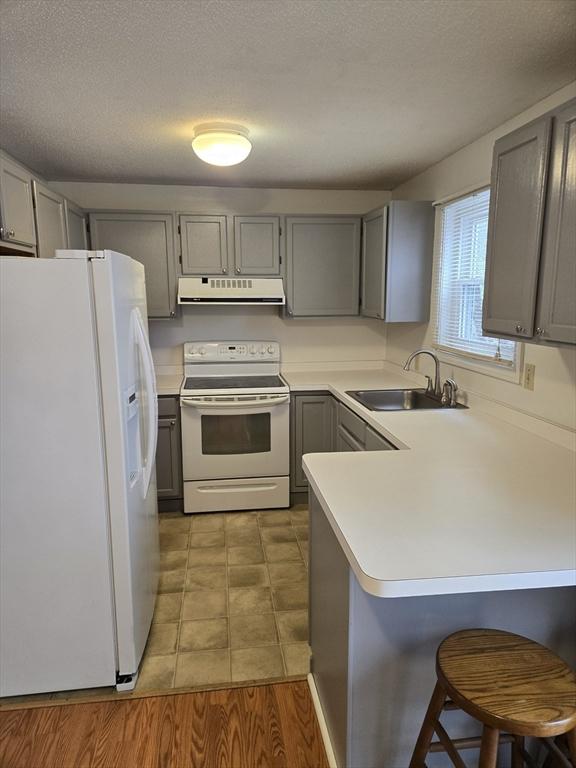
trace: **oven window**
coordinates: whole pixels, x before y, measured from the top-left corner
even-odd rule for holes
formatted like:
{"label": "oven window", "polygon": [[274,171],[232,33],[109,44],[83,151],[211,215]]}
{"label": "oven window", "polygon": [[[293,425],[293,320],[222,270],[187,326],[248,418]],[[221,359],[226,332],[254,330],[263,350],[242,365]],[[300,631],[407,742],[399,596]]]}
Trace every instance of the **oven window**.
{"label": "oven window", "polygon": [[271,413],[258,413],[256,414],[232,415],[201,415],[202,455],[232,455],[271,452]]}

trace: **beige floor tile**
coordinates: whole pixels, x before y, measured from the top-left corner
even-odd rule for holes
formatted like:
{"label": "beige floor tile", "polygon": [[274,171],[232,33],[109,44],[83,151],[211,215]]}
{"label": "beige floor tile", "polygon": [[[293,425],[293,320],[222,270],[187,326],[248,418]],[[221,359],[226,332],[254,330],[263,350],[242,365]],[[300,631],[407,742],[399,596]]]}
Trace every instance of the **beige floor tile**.
{"label": "beige floor tile", "polygon": [[226,529],[226,542],[227,546],[235,546],[260,545],[260,530],[257,525],[244,527],[234,527]]}
{"label": "beige floor tile", "polygon": [[301,560],[300,562],[296,562],[268,563],[268,569],[270,577],[270,581],[273,586],[289,586],[308,582],[308,574],[305,566]]}
{"label": "beige floor tile", "polygon": [[249,587],[247,588],[234,588],[230,589],[228,594],[230,615],[261,614],[273,612],[270,588],[266,587]]}
{"label": "beige floor tile", "polygon": [[308,525],[294,525],[293,528],[297,538],[300,541],[308,541],[309,537],[309,529]]}
{"label": "beige floor tile", "polygon": [[239,565],[258,564],[264,562],[264,554],[261,545],[247,545],[245,546],[234,546],[228,547],[228,565]]}
{"label": "beige floor tile", "polygon": [[308,612],[303,610],[284,612],[275,614],[281,643],[285,644],[301,642],[308,642]]}
{"label": "beige floor tile", "polygon": [[150,655],[161,655],[172,654],[176,652],[179,623],[175,622],[174,623],[158,624],[152,624],[145,651],[145,659]]}
{"label": "beige floor tile", "polygon": [[292,561],[301,561],[302,557],[301,552],[296,541],[289,542],[274,544],[264,544],[266,560],[270,563]]}
{"label": "beige floor tile", "polygon": [[160,552],[160,571],[166,571],[175,570],[181,568],[185,569],[188,555],[188,549],[182,550]]}
{"label": "beige floor tile", "polygon": [[237,512],[233,513],[226,513],[225,522],[226,529],[229,530],[243,528],[245,529],[250,528],[256,528],[258,524],[258,519],[255,512]]}
{"label": "beige floor tile", "polygon": [[136,687],[136,691],[145,690],[161,690],[173,688],[174,682],[174,675],[175,671],[177,654],[171,654],[169,655],[149,656],[145,657],[142,665]]}
{"label": "beige floor tile", "polygon": [[282,677],[284,673],[281,651],[279,645],[271,646],[231,650],[232,674],[232,682],[252,680],[258,680]]}
{"label": "beige floor tile", "polygon": [[293,525],[304,525],[308,524],[309,517],[309,513],[307,508],[300,508],[296,507],[291,510],[290,514],[290,518]]}
{"label": "beige floor tile", "polygon": [[279,643],[273,614],[263,614],[259,615],[253,614],[252,615],[230,616],[230,626],[231,648],[243,648],[275,644]]}
{"label": "beige floor tile", "polygon": [[223,547],[225,543],[224,532],[223,530],[221,531],[201,532],[197,533],[193,531],[190,537],[190,548],[217,547]]}
{"label": "beige floor tile", "polygon": [[226,567],[222,565],[204,566],[189,567],[186,574],[186,580],[185,587],[186,591],[205,589],[224,589],[226,586]]}
{"label": "beige floor tile", "polygon": [[310,670],[310,649],[308,643],[298,643],[294,644],[283,645],[282,648],[287,675],[291,676],[296,675],[307,675]]}
{"label": "beige floor tile", "polygon": [[175,684],[176,688],[230,682],[230,652],[226,649],[221,650],[211,650],[186,653],[178,653],[177,658]]}
{"label": "beige floor tile", "polygon": [[261,529],[261,536],[264,544],[292,542],[296,541],[296,536],[292,526],[275,526],[273,527],[265,527]]}
{"label": "beige floor tile", "polygon": [[176,533],[160,533],[160,548],[163,552],[178,550],[184,550],[188,548],[188,534]]}
{"label": "beige floor tile", "polygon": [[160,514],[159,519],[159,531],[163,534],[188,534],[190,531],[191,523],[190,516],[182,516],[178,518],[172,518],[164,519]]}
{"label": "beige floor tile", "polygon": [[182,593],[169,593],[163,594],[157,596],[153,618],[153,623],[168,623],[180,620],[180,612],[182,604]]}
{"label": "beige floor tile", "polygon": [[168,593],[179,592],[183,591],[186,572],[185,568],[182,569],[161,571],[160,574],[159,585],[158,589],[159,593]]}
{"label": "beige floor tile", "polygon": [[204,514],[192,515],[192,532],[206,532],[219,531],[223,530],[225,521],[224,514],[222,513],[208,513]]}
{"label": "beige floor tile", "polygon": [[286,526],[290,524],[291,520],[289,512],[281,510],[274,510],[270,511],[258,512],[259,525],[263,527],[280,526]]}
{"label": "beige floor tile", "polygon": [[274,605],[276,611],[285,611],[306,609],[308,605],[308,584],[301,584],[296,586],[274,587],[272,593]]}
{"label": "beige floor tile", "polygon": [[264,586],[268,586],[269,582],[268,571],[266,565],[247,565],[243,566],[228,566],[228,579],[229,587],[241,587]]}
{"label": "beige floor tile", "polygon": [[195,619],[224,617],[227,613],[227,609],[226,590],[211,589],[186,592],[184,594],[184,599],[182,615],[182,620],[191,620]]}
{"label": "beige floor tile", "polygon": [[207,650],[227,648],[229,644],[228,619],[224,618],[183,621],[181,625],[179,644],[179,652],[186,652],[202,650]]}
{"label": "beige floor tile", "polygon": [[193,567],[203,565],[217,565],[226,563],[226,550],[224,546],[219,546],[215,547],[200,547],[188,550],[188,566]]}

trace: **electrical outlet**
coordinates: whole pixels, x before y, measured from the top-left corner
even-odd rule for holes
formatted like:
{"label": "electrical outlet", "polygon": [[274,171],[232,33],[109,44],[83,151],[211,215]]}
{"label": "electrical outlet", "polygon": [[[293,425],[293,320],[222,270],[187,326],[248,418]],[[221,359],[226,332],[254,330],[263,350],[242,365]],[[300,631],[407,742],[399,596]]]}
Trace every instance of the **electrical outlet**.
{"label": "electrical outlet", "polygon": [[524,382],[523,387],[531,391],[535,390],[534,389],[535,369],[535,364],[526,364],[524,370]]}

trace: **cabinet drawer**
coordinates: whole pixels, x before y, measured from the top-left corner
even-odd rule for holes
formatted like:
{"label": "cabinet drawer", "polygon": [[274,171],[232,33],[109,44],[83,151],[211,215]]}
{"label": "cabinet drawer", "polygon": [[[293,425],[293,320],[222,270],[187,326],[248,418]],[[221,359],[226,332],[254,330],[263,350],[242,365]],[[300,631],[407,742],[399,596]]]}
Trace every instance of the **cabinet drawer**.
{"label": "cabinet drawer", "polygon": [[368,451],[391,450],[396,450],[396,448],[387,440],[370,427],[366,427],[366,431],[365,450]]}
{"label": "cabinet drawer", "polygon": [[342,425],[339,425],[337,433],[337,451],[342,452],[351,451],[360,452],[364,452],[364,445],[355,439],[353,435]]}
{"label": "cabinet drawer", "polygon": [[179,401],[177,397],[169,396],[158,396],[158,417],[175,417],[178,415]]}
{"label": "cabinet drawer", "polygon": [[366,435],[366,424],[362,419],[345,406],[339,403],[338,414],[338,424],[344,426],[348,433],[349,433],[358,441],[364,446]]}

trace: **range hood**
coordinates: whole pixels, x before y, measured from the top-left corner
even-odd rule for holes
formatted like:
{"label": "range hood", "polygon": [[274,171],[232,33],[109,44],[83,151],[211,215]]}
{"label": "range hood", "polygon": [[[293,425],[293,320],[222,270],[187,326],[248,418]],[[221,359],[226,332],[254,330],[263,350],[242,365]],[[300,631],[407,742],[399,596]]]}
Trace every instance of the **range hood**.
{"label": "range hood", "polygon": [[282,278],[259,278],[193,277],[180,277],[178,285],[178,303],[182,305],[204,304],[219,305],[285,305],[285,297]]}

